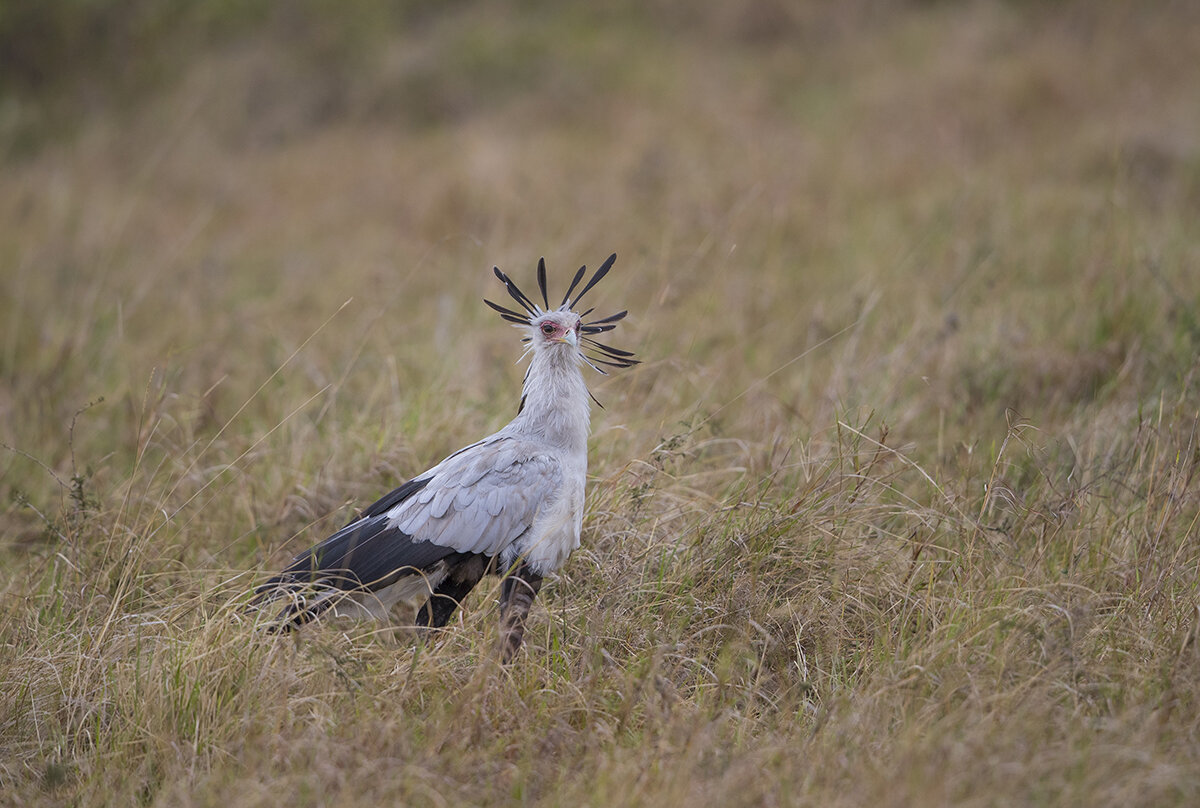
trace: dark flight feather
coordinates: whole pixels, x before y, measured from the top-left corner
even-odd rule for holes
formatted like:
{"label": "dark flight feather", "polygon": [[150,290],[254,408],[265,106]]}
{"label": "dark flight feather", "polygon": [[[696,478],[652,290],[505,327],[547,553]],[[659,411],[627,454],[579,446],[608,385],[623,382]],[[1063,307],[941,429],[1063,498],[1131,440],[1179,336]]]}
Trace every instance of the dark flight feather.
{"label": "dark flight feather", "polygon": [[392,509],[396,505],[404,501],[427,486],[430,478],[417,478],[406,482],[379,499],[362,512],[359,518],[363,518],[381,515]]}
{"label": "dark flight feather", "polygon": [[[452,549],[429,542],[414,542],[409,535],[389,525],[388,511],[424,488],[429,479],[410,480],[386,495],[366,509],[361,516],[328,538],[298,556],[279,574],[257,588],[255,603],[290,594],[302,595],[316,585],[347,591],[378,591],[456,552]],[[310,609],[298,604],[285,610],[283,616],[293,623],[306,622],[337,601],[326,598]]]}

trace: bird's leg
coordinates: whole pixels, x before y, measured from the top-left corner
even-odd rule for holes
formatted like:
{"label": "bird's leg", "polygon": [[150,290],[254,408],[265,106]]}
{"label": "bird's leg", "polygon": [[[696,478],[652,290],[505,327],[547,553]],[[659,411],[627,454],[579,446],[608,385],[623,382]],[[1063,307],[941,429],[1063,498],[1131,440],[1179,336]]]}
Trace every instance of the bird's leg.
{"label": "bird's leg", "polygon": [[456,556],[454,567],[440,586],[431,595],[429,599],[419,610],[416,619],[416,625],[421,627],[438,628],[444,627],[458,607],[491,566],[491,559],[483,555],[469,554],[462,554],[460,561]]}
{"label": "bird's leg", "polygon": [[502,582],[500,601],[500,630],[501,658],[504,663],[510,662],[522,645],[526,618],[530,611],[534,600],[542,584],[542,576],[534,572],[522,560]]}

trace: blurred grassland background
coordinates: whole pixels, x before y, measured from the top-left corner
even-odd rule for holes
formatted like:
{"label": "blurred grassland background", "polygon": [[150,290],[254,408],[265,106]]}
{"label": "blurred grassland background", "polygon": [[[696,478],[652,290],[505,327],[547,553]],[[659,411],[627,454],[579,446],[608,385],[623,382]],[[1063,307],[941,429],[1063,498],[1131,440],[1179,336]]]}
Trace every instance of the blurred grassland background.
{"label": "blurred grassland background", "polygon": [[[0,805],[1193,805],[1200,799],[1200,379],[1200,5],[1190,2],[849,2],[451,3],[4,1],[0,18]],[[610,342],[637,351],[645,365],[592,383],[596,397],[584,545],[539,598],[523,658],[507,671],[494,661],[495,587],[481,586],[450,631],[426,641],[370,626],[320,625],[288,639],[256,632],[238,609],[253,582],[396,484],[510,419],[519,397],[518,337],[479,301],[499,293],[493,263],[528,285],[543,254],[559,291],[579,264],[597,265],[616,250],[616,269],[592,295],[600,311],[631,310]]]}

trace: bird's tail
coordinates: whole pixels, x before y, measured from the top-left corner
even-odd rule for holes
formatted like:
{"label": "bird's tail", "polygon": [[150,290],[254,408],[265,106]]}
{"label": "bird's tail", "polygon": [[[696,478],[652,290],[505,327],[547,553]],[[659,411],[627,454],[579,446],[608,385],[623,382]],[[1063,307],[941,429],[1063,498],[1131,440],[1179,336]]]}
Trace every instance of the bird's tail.
{"label": "bird's tail", "polygon": [[277,575],[255,589],[255,595],[249,603],[248,608],[258,624],[274,634],[291,631],[315,619],[350,596],[361,584],[347,576],[334,577],[326,573],[319,578],[313,576],[311,580],[302,580],[293,575]]}

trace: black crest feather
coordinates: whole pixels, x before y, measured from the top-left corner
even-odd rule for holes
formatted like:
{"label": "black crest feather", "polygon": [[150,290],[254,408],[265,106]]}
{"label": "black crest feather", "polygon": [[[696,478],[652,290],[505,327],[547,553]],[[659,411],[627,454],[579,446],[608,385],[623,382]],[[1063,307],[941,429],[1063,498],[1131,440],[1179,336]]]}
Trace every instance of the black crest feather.
{"label": "black crest feather", "polygon": [[504,320],[517,324],[524,324],[528,323],[528,318],[523,316],[516,312],[501,306],[489,300],[484,299],[485,303],[494,310],[498,312]]}
{"label": "black crest feather", "polygon": [[570,308],[574,309],[579,300],[609,272],[616,259],[616,255],[614,252],[596,272],[589,282],[585,286],[578,296],[571,301]]}
{"label": "black crest feather", "polygon": [[546,310],[549,310],[547,287],[546,267],[544,257],[539,259],[537,270],[537,280],[543,299]]}
{"label": "black crest feather", "polygon": [[509,294],[532,316],[536,316],[538,310],[535,304],[520,289],[510,278],[497,267],[494,267],[494,272],[499,279],[504,283]]}
{"label": "black crest feather", "polygon": [[[581,354],[594,369],[604,374],[600,366],[627,368],[640,363],[633,352],[613,347],[595,340],[591,336],[616,329],[616,324],[627,316],[627,309],[596,320],[581,323],[579,331],[583,336],[580,347]],[[521,325],[529,324],[544,311],[550,311],[547,273],[545,259],[541,258],[537,264],[536,279],[546,309],[539,307],[516,284],[512,279],[498,268],[494,267],[494,274],[504,285],[509,295],[518,303],[525,313],[498,304],[490,300],[483,300],[487,305],[499,314],[505,321]],[[617,259],[615,252],[604,262],[572,300],[571,296],[587,274],[586,265],[579,268],[574,275],[558,309],[574,309],[580,300],[601,280],[606,276]],[[589,308],[579,315],[582,320],[592,313],[595,308]]]}
{"label": "black crest feather", "polygon": [[580,281],[586,273],[586,264],[577,271],[560,304],[560,308],[566,305],[572,293]]}

